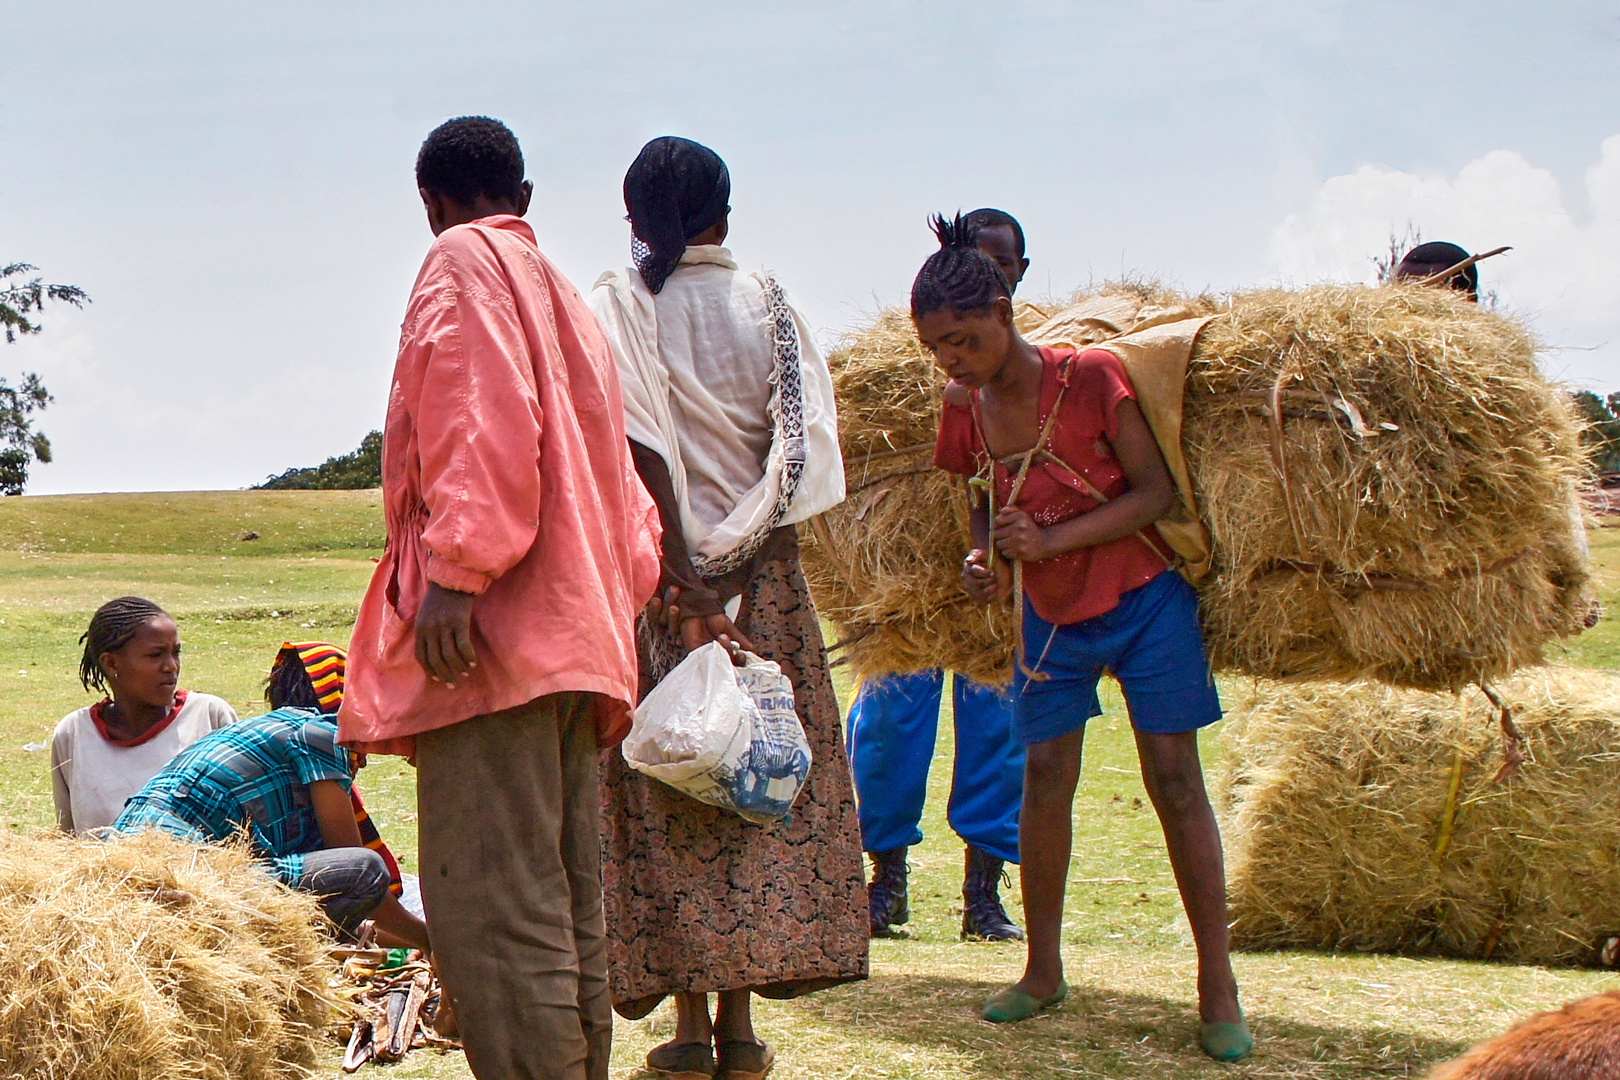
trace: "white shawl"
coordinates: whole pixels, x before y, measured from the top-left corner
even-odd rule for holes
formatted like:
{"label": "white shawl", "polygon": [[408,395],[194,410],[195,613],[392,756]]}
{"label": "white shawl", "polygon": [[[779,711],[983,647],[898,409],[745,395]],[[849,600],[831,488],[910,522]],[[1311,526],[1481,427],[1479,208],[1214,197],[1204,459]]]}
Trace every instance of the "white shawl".
{"label": "white shawl", "polygon": [[[724,247],[688,247],[671,285],[687,266],[711,264],[734,272],[713,277],[715,289],[725,288],[726,296],[705,297],[705,310],[728,309],[730,325],[717,329],[692,322],[690,338],[693,352],[703,349],[705,362],[760,366],[763,356],[771,356],[769,405],[770,445],[761,469],[759,444],[748,439],[727,416],[758,408],[758,394],[749,395],[747,378],[730,385],[702,376],[691,356],[659,347],[659,301],[633,269],[606,272],[597,282],[588,301],[603,327],[620,371],[628,437],[660,454],[668,467],[684,533],[695,567],[706,576],[722,573],[749,560],[772,528],[805,520],[840,503],[845,493],[832,386],[827,367],[801,314],[788,303],[775,281],[763,273],[741,277]],[[717,523],[713,514],[694,512],[694,501],[712,502],[717,493],[712,483],[696,501],[692,488],[696,477],[746,477],[719,495],[732,504]]]}

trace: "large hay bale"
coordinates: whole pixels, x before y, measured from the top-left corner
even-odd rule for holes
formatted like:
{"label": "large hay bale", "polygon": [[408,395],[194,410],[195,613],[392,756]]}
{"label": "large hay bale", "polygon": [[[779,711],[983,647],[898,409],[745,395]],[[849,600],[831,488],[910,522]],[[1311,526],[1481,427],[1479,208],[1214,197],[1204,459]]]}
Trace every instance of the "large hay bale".
{"label": "large hay bale", "polygon": [[1461,694],[1397,690],[1373,683],[1254,684],[1229,707],[1215,787],[1226,836],[1232,940],[1240,948],[1294,947],[1423,953],[1550,964],[1587,962],[1597,937],[1620,926],[1620,674],[1552,666],[1521,674],[1498,687],[1524,737],[1527,760],[1502,784],[1494,781],[1502,756],[1494,708],[1476,691]]}
{"label": "large hay bale", "polygon": [[1305,679],[1371,677],[1400,687],[1452,688],[1539,662],[1549,640],[1579,632],[1589,607],[1586,562],[1574,492],[1585,462],[1569,397],[1539,373],[1534,340],[1518,322],[1470,303],[1449,289],[1351,286],[1241,293],[1199,338],[1188,374],[1183,439],[1203,519],[1214,541],[1215,569],[1201,588],[1206,637],[1214,666],[1272,678]]}
{"label": "large hay bale", "polygon": [[154,831],[108,843],[58,836],[0,836],[0,1077],[45,1080],[92,1077],[102,1080],[245,1080],[304,1077],[323,1043],[333,973],[314,898],[285,889],[252,863],[242,850],[184,844]]}
{"label": "large hay bale", "polygon": [[[1088,298],[1121,302],[1112,319],[1121,329],[1177,306],[1197,314],[1220,312],[1198,338],[1187,372],[1183,440],[1201,516],[1213,536],[1214,569],[1199,585],[1211,659],[1216,668],[1281,679],[1373,678],[1403,687],[1452,688],[1538,662],[1549,640],[1578,632],[1588,609],[1587,573],[1573,496],[1584,462],[1568,397],[1537,371],[1534,340],[1520,324],[1441,289],[1351,286],[1238,293],[1219,305],[1207,297],[1183,298],[1154,285],[1110,285]],[[805,567],[819,610],[838,626],[854,670],[866,676],[944,664],[996,683],[1010,675],[1010,611],[974,609],[957,577],[966,542],[967,488],[928,470],[943,380],[918,344],[905,312],[888,310],[831,356],[851,498],[806,530]],[[1100,322],[1025,308],[1021,324],[1035,341],[1085,345],[1111,336]]]}

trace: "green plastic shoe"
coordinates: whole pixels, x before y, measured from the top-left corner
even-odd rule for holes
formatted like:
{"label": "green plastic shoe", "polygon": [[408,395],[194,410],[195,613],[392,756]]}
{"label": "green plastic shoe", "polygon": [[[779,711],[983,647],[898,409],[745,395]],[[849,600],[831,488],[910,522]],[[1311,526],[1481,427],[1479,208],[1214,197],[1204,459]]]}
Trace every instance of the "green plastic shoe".
{"label": "green plastic shoe", "polygon": [[1009,987],[993,994],[984,1003],[981,1014],[984,1019],[993,1023],[1009,1023],[1028,1019],[1043,1010],[1059,1004],[1068,996],[1069,988],[1066,982],[1060,980],[1056,990],[1047,997],[1037,998],[1014,987]]}
{"label": "green plastic shoe", "polygon": [[1207,1055],[1216,1061],[1228,1063],[1239,1061],[1248,1055],[1253,1049],[1254,1039],[1245,1021],[1240,1018],[1240,1022],[1206,1022],[1201,1024],[1200,1046]]}

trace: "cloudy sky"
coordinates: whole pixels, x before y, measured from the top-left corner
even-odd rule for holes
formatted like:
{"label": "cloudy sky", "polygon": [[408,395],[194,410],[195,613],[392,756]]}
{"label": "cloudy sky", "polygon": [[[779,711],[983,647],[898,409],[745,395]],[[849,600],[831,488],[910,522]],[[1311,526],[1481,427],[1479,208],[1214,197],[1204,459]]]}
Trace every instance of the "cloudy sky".
{"label": "cloudy sky", "polygon": [[519,135],[538,194],[529,215],[543,247],[582,289],[628,254],[619,181],[643,141],[670,132],[707,142],[727,159],[733,175],[733,248],[744,267],[772,267],[830,337],[905,293],[928,248],[927,213],[994,204],[1020,216],[1030,237],[1032,292],[1059,292],[1125,271],[1221,290],[1272,281],[1367,280],[1392,230],[1513,251],[1482,266],[1484,284],[1544,337],[1548,371],[1579,386],[1620,391],[1620,2],[1153,0],[1131,4],[1082,2],[574,3],[130,3],[85,1],[71,5],[3,3],[8,41],[0,88],[0,262],[27,261],[95,298],[85,311],[49,310],[43,335],[0,349],[0,376],[37,370],[58,399],[43,419],[58,460],[35,471],[34,492],[240,487],[353,448],[382,418],[402,304],[429,239],[410,172],[421,137],[447,117],[476,112],[505,119]]}

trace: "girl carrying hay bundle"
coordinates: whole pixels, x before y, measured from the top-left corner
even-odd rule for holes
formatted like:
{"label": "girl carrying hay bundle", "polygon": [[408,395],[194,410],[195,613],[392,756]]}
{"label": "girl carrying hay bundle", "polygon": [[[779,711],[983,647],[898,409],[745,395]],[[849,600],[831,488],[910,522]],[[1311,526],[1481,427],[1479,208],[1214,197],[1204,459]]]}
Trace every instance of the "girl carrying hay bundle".
{"label": "girl carrying hay bundle", "polygon": [[126,596],[109,601],[98,608],[80,641],[84,646],[79,675],[86,690],[97,689],[105,695],[101,701],[71,713],[59,722],[51,740],[51,775],[57,825],[65,833],[86,833],[110,826],[136,792],[182,750],[210,732],[236,722],[237,713],[219,697],[180,689],[181,643],[176,623],[160,606],[140,597]]}
{"label": "girl carrying hay bundle", "polygon": [[1023,632],[1014,684],[1015,727],[1027,750],[1020,848],[1029,950],[1024,978],[987,999],[982,1014],[992,1022],[1022,1021],[1067,996],[1060,949],[1062,903],[1072,838],[1071,816],[1086,721],[1101,712],[1095,689],[1105,667],[1120,681],[1129,706],[1147,789],[1158,815],[1198,949],[1202,1048],[1217,1060],[1236,1061],[1252,1049],[1229,962],[1222,857],[1218,828],[1204,789],[1196,731],[1220,718],[1220,708],[1203,650],[1194,592],[1170,566],[1171,556],[1144,531],[1173,505],[1174,485],[1120,361],[1110,351],[1037,348],[1015,329],[1009,286],[996,264],[976,248],[964,222],[934,219],[943,248],[926,261],[912,288],[912,315],[919,339],[949,376],[934,463],[947,471],[987,479],[991,498],[973,512],[974,548],[964,561],[963,580],[973,598],[986,604],[1019,587]]}

